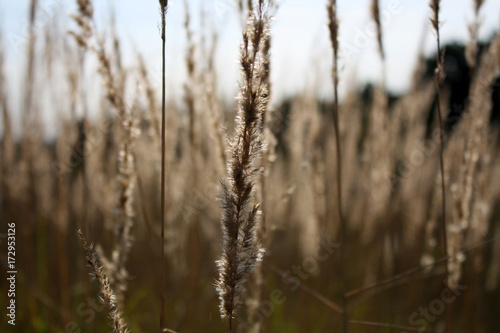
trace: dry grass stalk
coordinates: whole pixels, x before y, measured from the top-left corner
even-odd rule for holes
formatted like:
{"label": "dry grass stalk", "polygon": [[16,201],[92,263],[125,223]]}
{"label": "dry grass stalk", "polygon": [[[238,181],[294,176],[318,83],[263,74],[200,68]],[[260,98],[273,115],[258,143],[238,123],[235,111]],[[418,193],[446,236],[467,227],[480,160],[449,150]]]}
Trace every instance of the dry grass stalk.
{"label": "dry grass stalk", "polygon": [[185,14],[184,27],[187,38],[187,48],[185,58],[185,62],[187,73],[187,81],[184,85],[184,102],[187,108],[188,116],[188,132],[190,165],[189,167],[191,176],[186,186],[192,190],[184,192],[187,197],[195,197],[201,170],[199,169],[201,152],[205,151],[204,142],[201,142],[199,138],[202,134],[203,125],[198,127],[201,115],[197,109],[199,95],[197,89],[197,85],[199,85],[198,66],[195,55],[196,49],[193,33],[190,26],[191,18],[190,16],[189,1],[185,0],[184,3]]}
{"label": "dry grass stalk", "polygon": [[3,41],[0,34],[0,107],[2,110],[3,130],[1,158],[2,160],[2,167],[1,169],[2,173],[0,181],[0,188],[7,185],[7,176],[9,175],[14,163],[14,144],[12,135],[11,122],[8,105],[6,89],[6,82],[4,72],[4,54]]}
{"label": "dry grass stalk", "polygon": [[92,23],[94,10],[91,0],[77,0],[78,10],[79,15],[71,15],[74,21],[76,22],[80,29],[80,34],[70,31],[69,34],[73,36],[81,48],[88,49],[88,40],[92,37],[94,33]]}
{"label": "dry grass stalk", "polygon": [[[190,14],[188,0],[184,0],[185,16],[184,26],[187,37],[187,50],[185,60],[188,77],[188,81],[184,85],[184,101],[187,107],[189,120],[189,138],[191,146],[194,149],[190,156],[194,156],[194,152],[196,151],[195,128],[196,113],[195,104],[195,99],[196,99],[194,86],[196,83],[196,70],[195,47],[192,31],[190,27]],[[195,167],[194,162],[192,167]]]}
{"label": "dry grass stalk", "polygon": [[[242,26],[244,27],[247,21],[248,17],[254,10],[254,1],[257,1],[255,0],[247,0],[246,2],[243,0],[238,0],[238,4],[237,5],[238,9],[238,13],[239,13]],[[260,3],[261,0],[259,0]]]}
{"label": "dry grass stalk", "polygon": [[139,133],[135,119],[131,112],[127,112],[126,116],[122,124],[125,131],[125,136],[120,147],[118,159],[118,172],[117,177],[118,195],[116,205],[116,223],[115,233],[117,240],[117,244],[113,251],[110,274],[113,271],[114,279],[114,288],[120,302],[123,300],[123,294],[127,288],[127,284],[128,274],[125,267],[132,244],[133,238],[131,234],[131,229],[133,225],[133,220],[135,215],[133,206],[134,204],[134,192],[136,181],[136,174],[134,154],[133,155],[134,142]]}
{"label": "dry grass stalk", "polygon": [[[270,172],[269,167],[273,160],[274,156],[274,148],[275,138],[269,127],[271,120],[272,111],[269,106],[265,113],[263,113],[261,125],[263,138],[266,143],[261,160],[261,169],[263,170],[260,176],[259,190],[262,211],[266,211],[267,199],[267,179]],[[253,321],[249,332],[257,333],[261,332],[263,324],[262,320],[258,320],[258,312],[261,306],[262,296],[264,289],[264,264],[261,264],[256,267],[252,276],[252,280],[254,286],[251,290],[252,295],[249,301],[248,312],[248,316],[249,320]],[[270,81],[271,67],[270,56],[263,58],[263,75],[262,79],[266,86],[267,95],[269,100],[271,99],[271,79]],[[268,228],[266,220],[267,215],[263,213],[257,231],[257,238],[265,249],[268,245]],[[266,55],[270,55],[271,49],[271,35],[269,34],[265,40],[262,52]],[[275,15],[277,9],[272,2],[268,16]]]}
{"label": "dry grass stalk", "polygon": [[100,289],[101,297],[99,298],[100,302],[104,305],[108,312],[108,316],[111,321],[114,333],[128,333],[127,325],[122,316],[122,313],[116,301],[116,297],[110,285],[109,280],[104,271],[99,261],[97,253],[94,249],[93,244],[88,244],[86,239],[81,230],[78,230],[78,235],[85,253],[88,266],[92,269],[91,276],[98,282]]}
{"label": "dry grass stalk", "polygon": [[216,153],[219,157],[221,168],[217,167],[218,171],[225,168],[227,162],[226,151],[226,138],[223,129],[223,116],[222,112],[223,108],[216,94],[217,86],[217,74],[215,70],[215,65],[214,63],[217,49],[218,39],[218,34],[214,31],[212,35],[212,41],[208,52],[204,53],[203,57],[207,59],[207,69],[201,73],[202,83],[205,88],[203,96],[207,110],[207,115],[212,127],[211,135],[213,133],[217,151]]}
{"label": "dry grass stalk", "polygon": [[[54,220],[57,231],[56,237],[57,253],[58,251],[57,259],[59,267],[60,280],[58,284],[60,289],[60,301],[64,308],[69,309],[71,302],[71,294],[69,290],[70,275],[67,268],[70,267],[70,255],[67,250],[67,243],[68,223],[70,214],[68,199],[70,187],[67,182],[61,181],[61,177],[54,177],[54,196],[56,197],[55,216]],[[55,144],[55,159],[60,163],[64,163],[64,148],[71,129],[69,122],[65,121],[61,111],[59,111],[60,127],[60,134],[57,138]],[[63,313],[63,320],[70,320],[70,311]]]}
{"label": "dry grass stalk", "polygon": [[38,0],[31,0],[30,4],[29,31],[29,39],[27,53],[28,58],[27,69],[24,88],[26,92],[25,94],[24,109],[25,114],[23,118],[24,123],[22,124],[25,126],[23,129],[26,134],[31,133],[31,130],[27,128],[32,125],[34,115],[33,114],[32,104],[35,79],[35,65],[36,42],[35,23],[36,15],[38,7]]}
{"label": "dry grass stalk", "polygon": [[367,155],[369,163],[365,166],[365,171],[368,174],[370,187],[369,200],[369,212],[365,219],[365,226],[363,232],[363,237],[365,242],[369,242],[373,239],[379,217],[384,215],[387,211],[392,186],[390,177],[393,165],[390,156],[389,148],[391,143],[390,136],[388,106],[388,99],[383,83],[376,86],[373,93],[368,117],[369,121],[368,128],[368,138],[365,142],[365,151]]}
{"label": "dry grass stalk", "polygon": [[449,263],[450,276],[448,282],[452,288],[458,285],[462,271],[461,265],[464,259],[463,255],[459,255],[467,233],[470,243],[476,243],[482,241],[488,230],[489,205],[485,198],[485,180],[491,172],[491,160],[488,147],[491,136],[488,124],[490,119],[492,106],[491,99],[491,85],[500,72],[500,37],[496,37],[487,52],[483,55],[480,65],[477,69],[477,74],[471,86],[471,94],[470,101],[459,129],[459,134],[465,141],[462,161],[457,181],[454,185],[454,220],[449,229],[450,237],[448,251],[452,257]]}
{"label": "dry grass stalk", "polygon": [[[133,225],[134,213],[134,192],[136,180],[135,167],[135,161],[133,152],[135,141],[140,133],[137,126],[137,121],[131,110],[126,107],[123,94],[124,88],[121,79],[115,79],[110,65],[110,61],[102,46],[97,50],[101,66],[101,70],[107,90],[107,96],[112,105],[118,112],[118,118],[121,122],[121,127],[123,130],[123,137],[119,140],[117,186],[117,199],[115,209],[115,233],[116,241],[112,256],[109,265],[105,265],[119,302],[123,301],[123,294],[126,290],[128,275],[125,267],[132,243],[131,229]],[[117,76],[123,77],[122,69]]]}
{"label": "dry grass stalk", "polygon": [[385,58],[385,54],[382,41],[382,30],[380,18],[379,1],[380,0],[372,0],[371,7],[371,11],[372,17],[376,24],[377,32],[377,40],[380,54],[382,59],[384,60]]}
{"label": "dry grass stalk", "polygon": [[468,26],[470,39],[467,44],[465,53],[467,62],[468,62],[470,68],[471,76],[474,74],[476,66],[476,62],[478,51],[478,33],[481,23],[479,16],[479,12],[485,0],[474,0],[474,21]]}
{"label": "dry grass stalk", "polygon": [[[495,290],[498,286],[500,279],[500,242],[496,241],[493,247],[492,251],[492,255],[494,258],[488,272],[487,279],[485,286],[486,290],[490,291]],[[500,225],[497,225],[495,229],[494,234],[495,239],[500,239]]]}
{"label": "dry grass stalk", "polygon": [[390,128],[388,97],[385,89],[386,81],[385,55],[383,45],[383,39],[378,0],[371,1],[371,14],[377,30],[378,51],[380,56],[381,64],[381,83],[377,84],[374,90],[368,117],[368,138],[365,142],[365,151],[368,161],[364,171],[367,175],[369,179],[370,191],[368,202],[368,211],[365,221],[365,226],[363,232],[363,236],[365,243],[373,240],[379,218],[386,213],[391,192],[391,183],[390,176],[393,166],[393,162],[391,159],[391,130],[395,130],[395,128]]}
{"label": "dry grass stalk", "polygon": [[333,117],[336,145],[337,167],[337,201],[338,217],[341,228],[341,243],[340,250],[342,289],[342,301],[343,332],[348,332],[347,299],[345,294],[347,290],[345,275],[345,246],[347,234],[347,228],[343,213],[342,192],[342,159],[340,137],[338,94],[338,85],[339,81],[337,64],[339,47],[338,42],[338,22],[337,15],[336,0],[330,0],[327,5],[327,9],[329,21],[328,25],[330,33],[330,38],[333,51],[333,64],[332,75],[334,90],[334,102]]}
{"label": "dry grass stalk", "polygon": [[[350,241],[363,243],[348,247],[348,257],[368,253],[365,261],[345,261],[348,272],[364,272],[356,280],[360,282],[389,276],[384,281],[345,293],[349,299],[349,318],[359,303],[361,313],[368,311],[388,319],[384,310],[361,302],[386,289],[442,274],[448,260],[449,286],[462,282],[479,290],[487,279],[487,288],[497,288],[499,247],[469,255],[464,245],[474,245],[496,229],[493,223],[499,211],[495,206],[499,197],[499,167],[495,133],[489,125],[492,94],[490,81],[497,73],[498,52],[492,47],[476,66],[465,119],[458,123],[447,142],[444,158],[448,203],[448,256],[408,273],[406,266],[417,260],[425,246],[418,244],[431,208],[437,225],[441,226],[440,174],[438,164],[439,139],[435,130],[430,139],[429,117],[434,117],[435,87],[427,72],[416,79],[410,92],[396,99],[389,114],[385,92],[379,88],[375,100],[370,87],[362,97],[355,91],[338,109],[340,140],[335,140],[330,113],[310,85],[303,97],[283,101],[268,127],[269,115],[263,114],[260,124],[262,141],[268,141],[266,130],[272,129],[278,139],[276,163],[271,165],[266,150],[249,170],[264,167],[264,173],[256,173],[252,179],[255,183],[245,213],[250,214],[254,203],[263,200],[259,210],[266,211],[266,218],[258,220],[256,229],[257,247],[266,247],[266,238],[274,236],[273,257],[287,266],[315,254],[319,236],[340,233],[337,212],[335,144],[340,141],[342,155],[341,180],[343,217],[348,223]],[[54,142],[42,141],[30,149],[33,168],[29,174],[28,161],[19,154],[19,146],[9,137],[14,129],[3,128],[2,146],[10,141],[13,153],[0,152],[0,183],[6,179],[10,187],[0,201],[0,215],[7,220],[27,221],[34,228],[23,228],[23,238],[28,246],[19,249],[24,255],[37,254],[20,279],[38,298],[26,314],[42,319],[47,328],[57,324],[44,305],[62,313],[61,319],[75,310],[70,307],[76,301],[70,290],[80,277],[69,273],[74,254],[66,236],[80,216],[88,213],[87,221],[104,221],[106,225],[94,224],[95,230],[117,228],[117,233],[128,234],[123,225],[132,214],[133,192],[130,182],[135,176],[145,198],[158,196],[160,169],[160,119],[141,121],[153,131],[151,138],[126,139],[137,113],[129,114],[124,102],[126,76],[120,65],[120,42],[110,39],[101,57],[101,72],[105,80],[104,94],[96,97],[81,93],[95,76],[87,76],[83,70],[83,53],[100,47],[90,21],[88,38],[81,37],[84,47],[64,44],[66,67],[59,60],[60,39],[48,33],[44,52],[36,52],[35,78],[41,79],[43,74],[52,72],[50,84],[40,87],[34,83],[33,112],[57,112],[61,122]],[[213,174],[220,175],[225,165],[217,146],[226,148],[224,134],[217,145],[214,128],[222,128],[226,111],[215,92],[215,70],[204,48],[196,45],[201,57],[195,59],[196,73],[195,118],[199,157],[206,168],[197,167],[199,183],[192,189],[190,132],[189,118],[173,105],[166,110],[166,163],[165,238],[162,243],[163,253],[175,271],[162,269],[170,281],[164,284],[168,301],[175,300],[176,319],[166,310],[167,318],[190,331],[200,331],[204,325],[197,314],[213,305],[213,298],[199,289],[213,265],[212,257],[218,252],[214,223],[194,223],[200,230],[185,226],[188,222],[216,221],[221,209],[209,197],[217,190],[203,186]],[[153,279],[160,274],[158,265],[152,266],[131,253],[127,268],[140,273],[134,280],[138,287],[129,291],[132,297],[161,291]],[[260,288],[248,282],[244,299],[249,308],[236,311],[247,314],[254,331],[263,330],[262,323],[279,324],[282,319],[264,314],[265,300],[259,309]],[[128,244],[108,244],[115,253],[108,261],[98,258],[116,305],[121,308],[113,260],[119,261]],[[340,293],[339,264],[310,267],[306,273],[316,282]],[[323,326],[312,316],[305,316],[293,305],[297,293],[291,293],[283,306],[286,315],[294,318],[292,325],[301,331]],[[387,170],[400,177],[390,196],[379,196],[387,186],[370,185],[370,170]],[[135,310],[137,316],[150,318],[140,323],[146,331],[157,331],[158,300]],[[477,308],[480,313],[490,305],[483,294],[468,291],[460,301]],[[160,110],[160,101],[154,101],[154,85],[139,92],[146,102],[143,116]],[[483,324],[465,316],[466,331],[490,331],[497,322],[488,315]],[[77,118],[93,101],[101,104],[99,124]],[[298,287],[330,308],[341,318],[343,310],[307,287],[301,275]],[[376,118],[379,133],[369,128],[369,112],[387,113],[389,121],[385,131]],[[45,168],[53,159],[65,168],[69,176],[57,180]],[[139,244],[160,245],[147,237],[146,229],[139,227],[131,229]],[[144,213],[160,210],[159,200],[142,201]],[[447,95],[455,92],[443,84],[440,110],[448,110]],[[6,128],[15,116],[14,104],[3,108]],[[269,69],[265,60],[253,69],[262,73],[261,81],[268,81]],[[145,246],[133,250],[145,252],[159,264],[160,253]],[[0,107],[6,100],[9,83],[4,80],[0,84]],[[380,208],[375,225],[367,226],[374,202]],[[58,258],[54,273],[46,270],[47,250],[50,257]],[[254,269],[258,285],[264,286],[261,269],[269,267],[259,263]],[[466,272],[458,259],[467,255],[474,269]],[[395,295],[378,295],[376,304],[389,304]],[[21,331],[33,331],[32,322],[19,321]],[[364,244],[362,237],[366,229],[372,229],[374,237]],[[93,17],[91,12],[83,8],[79,20],[85,25],[85,17]],[[414,311],[415,304],[405,302],[399,311]],[[466,314],[466,307],[454,307],[454,316]],[[69,78],[60,90],[61,68]],[[363,160],[363,144],[373,155]],[[21,209],[30,205],[31,196],[37,201],[32,210]],[[408,298],[419,297],[417,289],[411,288]],[[57,242],[45,244],[53,230]],[[267,39],[261,52],[267,54],[271,42]],[[91,153],[79,159],[77,148]],[[440,248],[431,253],[440,256],[442,242],[433,241]],[[150,229],[160,237],[159,222]],[[88,201],[81,199],[85,188],[89,187]],[[382,135],[391,139],[387,146],[383,144]],[[126,115],[117,121],[116,110]],[[36,186],[29,188],[30,177],[36,181]],[[207,119],[215,126],[201,126]],[[52,69],[39,66],[54,62]],[[269,236],[265,230],[265,220],[269,223]],[[97,128],[104,122],[112,128]],[[101,323],[95,321],[95,329],[101,329]],[[377,193],[377,202],[368,196]],[[43,27],[37,27],[37,34],[43,33]],[[63,116],[72,111],[71,120]],[[191,198],[188,193],[196,193],[199,197]],[[225,320],[214,325],[227,325]],[[175,288],[179,281],[184,288]],[[335,325],[341,330],[340,320]]]}
{"label": "dry grass stalk", "polygon": [[143,58],[139,53],[138,60],[139,74],[142,82],[142,86],[145,91],[146,96],[148,103],[148,112],[147,116],[148,116],[151,123],[150,128],[151,130],[149,134],[152,138],[155,143],[157,142],[158,147],[160,146],[159,141],[160,141],[161,131],[160,121],[158,115],[159,108],[156,94],[153,86],[149,78],[149,73]]}
{"label": "dry grass stalk", "polygon": [[41,125],[38,109],[34,107],[35,93],[36,74],[37,36],[35,26],[39,4],[39,0],[30,0],[29,15],[27,54],[27,62],[23,88],[24,94],[22,120],[22,130],[23,134],[21,146],[21,163],[26,164],[27,182],[27,190],[29,193],[29,206],[34,207],[38,206],[36,191],[38,180],[40,175],[37,175],[36,155],[41,149],[40,145]]}
{"label": "dry grass stalk", "polygon": [[[345,213],[344,218],[350,222],[349,228],[357,228],[356,224],[364,224],[364,214],[363,209],[356,207],[356,205],[363,205],[362,201],[366,201],[366,197],[361,200],[357,199],[358,187],[360,186],[358,175],[362,174],[362,166],[358,161],[359,156],[358,151],[359,139],[362,132],[362,112],[361,107],[362,103],[355,92],[354,88],[349,88],[349,91],[339,109],[339,118],[344,120],[339,125],[340,129],[342,156],[342,174],[343,190],[346,195],[343,196],[343,210]],[[359,214],[357,217],[353,216]]]}
{"label": "dry grass stalk", "polygon": [[232,329],[232,319],[242,302],[242,295],[245,290],[245,283],[256,264],[261,261],[264,251],[257,242],[257,228],[260,203],[251,203],[254,196],[254,185],[258,171],[254,166],[255,160],[260,156],[263,144],[262,131],[263,114],[267,111],[268,95],[263,64],[269,55],[263,53],[265,43],[269,33],[269,18],[267,12],[269,1],[259,1],[255,12],[251,11],[245,28],[243,32],[243,42],[241,48],[240,60],[243,78],[240,84],[240,92],[238,98],[238,111],[235,132],[229,144],[230,159],[227,166],[229,175],[226,181],[221,184],[223,192],[221,201],[224,212],[221,219],[223,235],[223,243],[222,256],[217,262],[219,270],[219,278],[216,284],[216,288],[221,302],[220,307],[221,317],[228,319],[230,330]]}
{"label": "dry grass stalk", "polygon": [[163,329],[165,321],[165,241],[165,187],[166,189],[165,178],[166,169],[165,160],[165,141],[166,129],[165,94],[166,72],[165,68],[166,50],[166,17],[168,6],[168,0],[159,0],[161,20],[162,59],[162,111],[161,134],[161,190],[160,201],[161,199],[160,208],[161,230],[161,262],[160,269],[161,288],[160,326],[160,330]]}
{"label": "dry grass stalk", "polygon": [[316,248],[318,239],[320,239],[322,232],[327,232],[335,229],[334,225],[321,230],[320,215],[324,215],[324,205],[327,198],[318,196],[316,190],[320,193],[326,193],[324,188],[317,189],[319,183],[324,186],[326,176],[324,170],[326,154],[323,153],[326,149],[319,149],[318,144],[322,135],[324,119],[320,114],[318,102],[312,93],[308,93],[294,99],[291,105],[287,136],[285,138],[290,149],[289,173],[293,175],[293,195],[290,199],[290,218],[284,218],[287,222],[286,228],[295,228],[299,229],[298,246],[304,257],[313,256]]}
{"label": "dry grass stalk", "polygon": [[[437,66],[435,75],[435,79],[437,94],[437,113],[439,124],[439,145],[440,143],[439,155],[441,179],[442,207],[441,205],[442,213],[441,229],[443,244],[443,251],[446,257],[448,254],[448,246],[446,220],[446,194],[445,177],[444,154],[444,127],[443,116],[441,110],[441,96],[440,87],[444,79],[445,74],[444,69],[444,52],[442,55],[441,50],[439,28],[440,23],[439,19],[440,7],[440,0],[431,0],[430,5],[432,12],[431,23],[435,31],[436,35],[437,49],[436,54]],[[451,307],[446,303],[447,329],[448,333],[452,333],[452,320]],[[446,281],[450,280],[449,279],[448,261],[445,269]]]}
{"label": "dry grass stalk", "polygon": [[[117,112],[117,118],[121,123],[121,127],[123,131],[123,137],[119,140],[117,186],[117,199],[115,209],[115,244],[111,258],[107,260],[103,255],[102,260],[119,303],[122,303],[127,286],[128,274],[125,267],[132,243],[131,229],[133,225],[134,211],[133,206],[136,177],[135,173],[133,149],[135,140],[140,133],[137,127],[137,121],[130,109],[126,107],[124,94],[125,84],[125,71],[121,68],[120,61],[112,61],[104,48],[104,41],[96,36],[96,31],[93,19],[93,11],[91,1],[78,0],[79,15],[73,17],[81,29],[80,34],[71,33],[80,44],[93,51],[99,60],[99,71],[102,76],[106,90],[106,96],[110,104]],[[119,44],[115,37],[114,42],[114,58],[119,58]],[[97,37],[94,43],[89,42],[92,37]],[[116,63],[116,70],[112,69],[112,63]]]}

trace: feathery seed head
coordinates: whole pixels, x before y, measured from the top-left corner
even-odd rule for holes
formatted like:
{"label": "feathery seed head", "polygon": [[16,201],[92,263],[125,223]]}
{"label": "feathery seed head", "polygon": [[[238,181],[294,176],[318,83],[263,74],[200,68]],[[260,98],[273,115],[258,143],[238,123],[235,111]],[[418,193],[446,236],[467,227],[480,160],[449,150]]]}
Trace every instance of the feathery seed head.
{"label": "feathery seed head", "polygon": [[430,0],[430,6],[432,10],[433,14],[433,15],[431,18],[431,23],[436,32],[440,31],[439,30],[439,20],[440,2],[442,1],[438,0]]}
{"label": "feathery seed head", "polygon": [[162,11],[166,11],[166,10],[168,6],[168,0],[159,0],[160,7]]}
{"label": "feathery seed head", "polygon": [[116,302],[116,297],[110,285],[109,280],[104,271],[99,261],[97,252],[94,249],[94,245],[88,243],[81,230],[78,230],[78,235],[85,253],[88,265],[92,270],[91,276],[97,281],[100,287],[100,295],[99,299],[106,308],[108,312],[108,315],[112,323],[113,331],[115,333],[128,333],[127,325]]}
{"label": "feathery seed head", "polygon": [[484,3],[484,0],[475,0],[474,5],[474,7],[476,15],[477,16],[483,3]]}
{"label": "feathery seed head", "polygon": [[330,0],[327,5],[328,18],[329,20],[328,25],[330,33],[330,38],[335,57],[337,57],[338,51],[338,22],[337,15],[336,0]]}
{"label": "feathery seed head", "polygon": [[79,0],[77,1],[78,5],[78,8],[81,15],[86,17],[88,18],[92,18],[93,14],[93,10],[92,1],[90,0]]}
{"label": "feathery seed head", "polygon": [[380,19],[380,15],[379,4],[378,0],[372,0],[371,11],[372,16],[374,21],[375,21],[377,29],[377,38],[379,49],[380,54],[382,58],[383,60],[385,56],[385,55],[382,42],[382,28]]}
{"label": "feathery seed head", "polygon": [[229,144],[228,179],[221,183],[222,191],[221,205],[224,211],[221,220],[223,236],[223,248],[221,258],[216,262],[219,270],[219,278],[216,284],[216,289],[219,295],[221,317],[228,319],[231,328],[232,322],[232,317],[242,303],[242,295],[245,290],[245,284],[251,272],[257,263],[262,260],[263,252],[257,239],[257,228],[260,203],[252,203],[256,176],[259,171],[254,165],[254,161],[261,154],[263,145],[262,128],[263,117],[267,107],[268,100],[267,65],[269,57],[269,49],[266,45],[269,34],[269,18],[265,9],[269,6],[269,1],[259,1],[256,12],[250,11],[246,26],[243,31],[243,39],[241,47],[240,60],[242,75],[238,97],[238,108],[235,133]]}

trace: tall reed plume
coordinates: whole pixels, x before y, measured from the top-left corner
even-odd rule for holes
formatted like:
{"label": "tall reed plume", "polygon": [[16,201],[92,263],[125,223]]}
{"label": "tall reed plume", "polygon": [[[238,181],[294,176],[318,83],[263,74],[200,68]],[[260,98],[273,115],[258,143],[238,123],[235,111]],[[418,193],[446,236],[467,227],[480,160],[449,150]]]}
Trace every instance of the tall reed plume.
{"label": "tall reed plume", "polygon": [[232,327],[232,319],[242,302],[242,295],[245,291],[245,283],[256,264],[261,261],[264,252],[257,240],[257,228],[260,211],[260,203],[256,203],[254,197],[254,184],[257,179],[258,170],[254,167],[256,160],[261,154],[263,145],[262,130],[263,115],[266,111],[268,100],[265,69],[264,65],[269,55],[264,52],[266,41],[269,37],[269,17],[267,12],[270,1],[258,1],[256,8],[250,11],[246,26],[243,31],[243,42],[241,46],[240,63],[243,76],[238,97],[238,109],[235,132],[229,143],[228,177],[225,182],[221,183],[223,191],[221,201],[224,210],[221,220],[223,235],[222,257],[216,262],[219,269],[219,278],[216,284],[216,289],[219,295],[221,317],[228,319],[230,331]]}

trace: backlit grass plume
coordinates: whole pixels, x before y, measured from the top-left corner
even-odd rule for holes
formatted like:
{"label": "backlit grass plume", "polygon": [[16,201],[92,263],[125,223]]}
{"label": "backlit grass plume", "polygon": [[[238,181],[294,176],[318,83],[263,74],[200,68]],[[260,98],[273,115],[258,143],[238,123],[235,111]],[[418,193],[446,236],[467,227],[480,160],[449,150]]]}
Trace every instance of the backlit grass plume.
{"label": "backlit grass plume", "polygon": [[269,55],[265,53],[265,45],[269,32],[268,1],[259,1],[254,11],[250,11],[247,24],[243,31],[243,39],[240,58],[242,77],[238,99],[238,110],[236,121],[235,133],[229,143],[229,159],[227,164],[228,174],[227,180],[222,183],[223,194],[221,200],[224,211],[221,220],[223,235],[223,243],[222,256],[217,262],[219,270],[219,279],[215,285],[221,302],[220,309],[222,318],[228,318],[230,329],[233,315],[242,302],[242,295],[245,290],[244,285],[257,262],[261,261],[264,251],[258,244],[256,230],[260,213],[259,207],[261,203],[256,203],[254,197],[254,185],[258,171],[254,165],[255,160],[261,153],[263,145],[262,132],[262,120],[268,104],[268,94],[266,80],[266,63]]}
{"label": "backlit grass plume", "polygon": [[112,289],[108,278],[104,272],[103,268],[98,259],[97,253],[95,252],[93,244],[88,244],[86,239],[81,230],[78,230],[78,235],[85,253],[88,265],[92,269],[91,276],[98,282],[100,289],[100,301],[105,307],[108,312],[109,318],[111,321],[114,333],[128,333],[127,325],[122,317],[122,313],[116,301],[116,296]]}

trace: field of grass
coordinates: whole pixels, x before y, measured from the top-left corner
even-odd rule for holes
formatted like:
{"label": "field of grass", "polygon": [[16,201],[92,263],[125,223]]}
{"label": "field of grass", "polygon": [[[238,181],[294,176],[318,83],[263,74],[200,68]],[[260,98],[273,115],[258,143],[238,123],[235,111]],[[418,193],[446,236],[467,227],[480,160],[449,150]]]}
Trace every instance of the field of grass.
{"label": "field of grass", "polygon": [[[391,64],[385,56],[384,32],[378,0],[370,1],[370,14],[377,30],[377,45],[383,70],[381,83],[352,85],[342,100],[338,100],[341,20],[334,0],[324,0],[331,50],[323,56],[332,59],[331,98],[321,99],[310,89],[287,99],[270,101],[276,82],[271,81],[273,43],[272,18],[279,15],[279,7],[270,0],[236,1],[242,24],[239,64],[241,71],[236,99],[229,104],[217,94],[216,36],[198,41],[193,34],[189,6],[185,0],[186,77],[181,106],[165,97],[171,78],[165,74],[165,31],[169,26],[168,0],[160,0],[158,46],[162,46],[162,83],[155,77],[138,49],[134,66],[123,66],[121,41],[114,29],[100,31],[92,0],[77,0],[77,12],[71,14],[72,28],[61,27],[60,22],[47,22],[45,27],[31,30],[26,47],[26,64],[21,76],[23,103],[13,103],[8,92],[13,80],[6,73],[5,56],[8,43],[0,31],[0,215],[1,309],[0,332],[402,332],[498,332],[500,315],[500,33],[486,43],[477,42],[482,0],[473,1],[475,22],[470,23],[470,39],[454,45],[440,44],[440,1],[430,0],[429,17],[437,52],[429,60],[421,54],[408,91],[400,96],[388,92],[385,75]],[[47,135],[44,122],[48,114],[57,117],[57,135]],[[31,0],[27,21],[35,23],[39,2]],[[14,114],[22,118],[22,136],[15,135],[12,126]]]}

